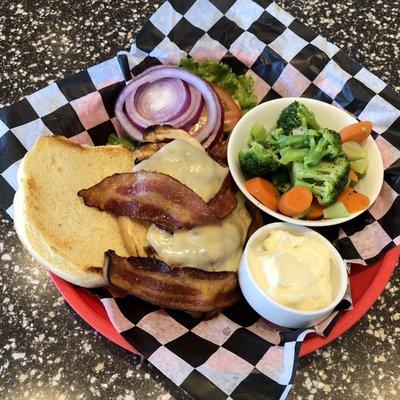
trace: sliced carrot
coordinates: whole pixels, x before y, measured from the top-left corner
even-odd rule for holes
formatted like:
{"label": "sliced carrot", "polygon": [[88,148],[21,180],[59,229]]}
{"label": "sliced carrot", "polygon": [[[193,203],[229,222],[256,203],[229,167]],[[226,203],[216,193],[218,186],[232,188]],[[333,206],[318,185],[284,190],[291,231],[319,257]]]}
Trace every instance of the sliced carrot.
{"label": "sliced carrot", "polygon": [[246,189],[258,200],[273,211],[277,211],[277,207],[279,198],[279,192],[275,186],[269,181],[259,177],[255,177],[246,181],[245,184]]}
{"label": "sliced carrot", "polygon": [[338,198],[338,201],[341,201],[345,206],[349,213],[354,213],[365,209],[369,206],[370,200],[368,197],[360,193],[349,187],[345,187],[345,188]]}
{"label": "sliced carrot", "polygon": [[354,170],[350,170],[349,175],[349,179],[354,182],[358,182],[359,180],[358,176],[355,172]]}
{"label": "sliced carrot", "polygon": [[305,219],[314,220],[319,219],[323,217],[323,211],[325,207],[319,204],[317,200],[314,198],[311,204],[310,211],[306,214]]}
{"label": "sliced carrot", "polygon": [[368,137],[371,133],[372,129],[372,122],[368,121],[364,121],[353,124],[347,126],[340,131],[340,135],[343,143],[352,141],[356,142],[360,144],[364,142]]}
{"label": "sliced carrot", "polygon": [[285,215],[293,217],[299,217],[306,212],[310,207],[313,199],[313,195],[309,189],[302,187],[294,187],[280,197],[278,204],[278,209]]}

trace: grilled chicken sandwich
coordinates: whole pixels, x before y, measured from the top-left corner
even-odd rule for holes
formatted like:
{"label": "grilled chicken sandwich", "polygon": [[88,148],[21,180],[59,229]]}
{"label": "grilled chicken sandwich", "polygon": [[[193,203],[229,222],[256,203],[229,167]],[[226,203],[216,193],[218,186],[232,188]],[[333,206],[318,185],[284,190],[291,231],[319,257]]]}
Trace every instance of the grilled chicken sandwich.
{"label": "grilled chicken sandwich", "polygon": [[[228,169],[212,159],[199,143],[183,131],[166,129],[150,133],[139,149],[131,151],[116,146],[94,147],[68,145],[66,140],[54,137],[42,138],[29,153],[22,167],[21,187],[16,200],[16,228],[23,243],[39,261],[56,274],[73,283],[87,287],[99,286],[107,284],[121,289],[153,304],[184,311],[196,316],[205,315],[210,316],[238,301],[240,297],[237,280],[237,272],[243,247],[250,230],[260,223],[260,215],[255,212],[249,213],[243,198],[236,190]],[[54,145],[58,151],[49,151]],[[45,170],[50,171],[50,176],[46,177]]]}

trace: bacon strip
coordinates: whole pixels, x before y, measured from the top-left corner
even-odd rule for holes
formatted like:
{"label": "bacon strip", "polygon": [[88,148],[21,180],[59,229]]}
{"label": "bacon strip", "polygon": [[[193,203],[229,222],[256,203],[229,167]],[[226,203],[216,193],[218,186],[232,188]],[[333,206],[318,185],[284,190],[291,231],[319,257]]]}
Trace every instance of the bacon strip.
{"label": "bacon strip", "polygon": [[246,243],[247,241],[253,233],[264,225],[264,221],[263,216],[257,207],[247,200],[245,204],[246,208],[249,213],[251,217],[251,222],[249,227],[248,228],[247,234],[245,242]]}
{"label": "bacon strip", "polygon": [[221,135],[221,136],[215,144],[208,151],[209,155],[220,164],[226,166],[227,164],[227,154],[228,138],[223,135]]}
{"label": "bacon strip", "polygon": [[165,145],[167,143],[163,143],[162,142],[158,143],[147,143],[137,146],[133,153],[134,157],[133,164],[136,165],[142,161],[149,158]]}
{"label": "bacon strip", "polygon": [[210,317],[222,310],[238,302],[241,296],[238,287],[237,273],[231,272],[209,272],[187,267],[171,268],[163,262],[155,258],[139,257],[131,257],[127,258],[118,256],[114,251],[108,250],[105,254],[104,274],[108,283],[147,302],[163,307],[183,311],[197,317],[204,315]]}
{"label": "bacon strip", "polygon": [[79,190],[78,195],[84,199],[85,205],[98,208],[103,211],[108,211],[116,215],[128,216],[132,218],[149,221],[170,232],[181,228],[190,229],[196,226],[219,222],[210,207],[192,190],[177,180],[165,174],[156,172],[142,170],[134,173],[118,173],[107,177],[97,184],[88,189]]}
{"label": "bacon strip", "polygon": [[230,174],[228,174],[223,183],[220,189],[214,197],[207,203],[213,212],[219,219],[223,219],[226,217],[236,208],[237,204],[236,192],[237,190],[236,186]]}

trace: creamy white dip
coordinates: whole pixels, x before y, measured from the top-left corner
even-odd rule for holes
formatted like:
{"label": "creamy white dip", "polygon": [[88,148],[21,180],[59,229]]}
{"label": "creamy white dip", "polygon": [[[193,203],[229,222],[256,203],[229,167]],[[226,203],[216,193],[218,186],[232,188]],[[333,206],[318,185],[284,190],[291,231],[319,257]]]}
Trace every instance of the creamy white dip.
{"label": "creamy white dip", "polygon": [[260,244],[249,249],[249,263],[252,276],[263,291],[276,302],[283,305],[297,310],[308,311],[322,309],[333,301],[333,291],[331,273],[333,260],[330,250],[320,241],[311,234],[305,234],[298,236],[280,229],[271,232]]}

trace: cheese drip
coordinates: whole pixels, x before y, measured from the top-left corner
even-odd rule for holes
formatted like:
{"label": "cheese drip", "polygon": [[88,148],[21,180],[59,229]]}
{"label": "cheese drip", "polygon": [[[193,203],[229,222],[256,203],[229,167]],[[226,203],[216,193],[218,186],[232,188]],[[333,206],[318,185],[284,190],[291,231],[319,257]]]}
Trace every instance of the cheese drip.
{"label": "cheese drip", "polygon": [[144,170],[154,171],[166,174],[176,179],[194,191],[206,202],[213,198],[220,188],[228,173],[228,168],[221,166],[208,155],[206,151],[184,140],[178,139],[165,145],[152,156],[148,159],[141,162],[133,167],[133,172]]}
{"label": "cheese drip", "polygon": [[251,219],[245,207],[243,198],[238,196],[238,205],[232,213],[218,224],[207,225],[196,227],[190,230],[179,230],[171,234],[159,228],[155,224],[151,225],[147,233],[147,239],[149,243],[156,251],[160,258],[170,265],[194,267],[208,271],[237,271],[242,253],[242,247],[246,238]]}

